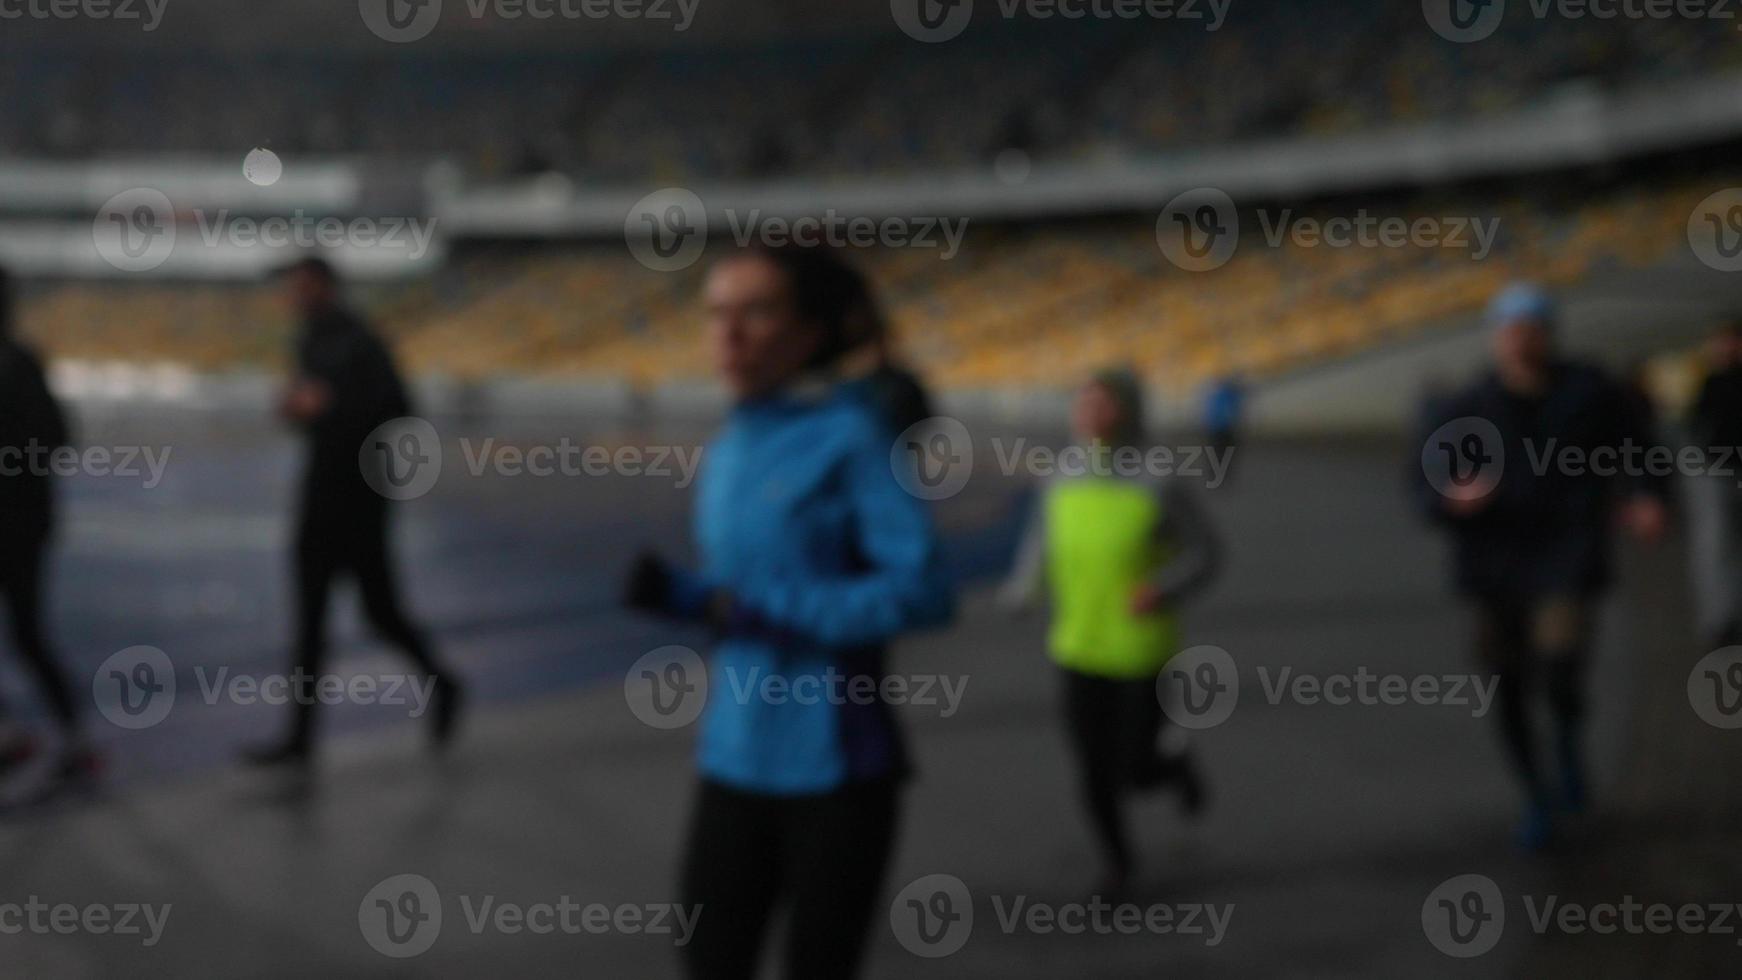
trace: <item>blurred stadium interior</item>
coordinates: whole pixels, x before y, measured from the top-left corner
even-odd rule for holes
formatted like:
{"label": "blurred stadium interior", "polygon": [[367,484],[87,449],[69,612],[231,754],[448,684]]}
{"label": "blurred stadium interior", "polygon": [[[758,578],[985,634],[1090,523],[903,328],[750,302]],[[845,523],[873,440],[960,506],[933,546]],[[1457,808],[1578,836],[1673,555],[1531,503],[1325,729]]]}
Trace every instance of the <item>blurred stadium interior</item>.
{"label": "blurred stadium interior", "polygon": [[[850,250],[880,291],[902,355],[975,434],[1059,435],[1071,390],[1096,368],[1129,363],[1152,389],[1151,418],[1170,435],[1197,428],[1204,390],[1231,377],[1250,384],[1253,442],[1238,488],[1205,495],[1228,536],[1229,568],[1188,630],[1270,667],[1468,669],[1462,618],[1429,535],[1397,490],[1417,405],[1487,357],[1483,309],[1509,281],[1542,282],[1565,304],[1567,345],[1639,380],[1672,420],[1701,380],[1700,341],[1742,308],[1737,280],[1691,242],[1715,195],[1742,184],[1742,35],[1732,20],[1543,18],[1516,0],[1491,38],[1458,44],[1434,33],[1415,0],[1242,0],[1195,7],[1225,23],[1002,17],[992,0],[947,44],[904,35],[886,0],[700,0],[684,30],[648,20],[479,16],[452,0],[430,35],[399,45],[372,33],[352,3],[171,0],[156,30],[97,19],[0,19],[0,259],[17,279],[17,321],[92,444],[174,445],[176,462],[158,493],[84,476],[67,480],[57,625],[81,682],[113,651],[147,642],[173,651],[178,665],[281,669],[290,619],[283,549],[297,452],[268,410],[298,332],[268,276],[303,250],[244,239],[239,223],[409,227],[409,243],[342,239],[324,251],[411,378],[456,461],[455,440],[688,444],[725,405],[701,332],[701,281],[747,222],[847,219],[961,227],[920,247],[880,241]],[[474,976],[487,972],[676,976],[672,950],[641,936],[590,937],[585,949],[450,926],[438,956],[389,961],[358,938],[356,900],[383,876],[413,870],[478,891],[656,897],[676,878],[689,741],[639,723],[624,710],[623,672],[650,648],[704,640],[618,609],[622,560],[645,547],[686,554],[690,491],[620,476],[575,482],[510,479],[482,468],[404,508],[409,589],[477,700],[466,756],[414,770],[401,716],[340,706],[326,787],[288,800],[229,771],[236,749],[280,720],[263,709],[194,704],[147,732],[103,728],[117,794],[0,822],[0,884],[173,897],[182,930],[156,954],[74,939],[18,947],[19,976]],[[1487,961],[1442,957],[1421,938],[1420,897],[1454,870],[1593,900],[1634,887],[1664,898],[1735,898],[1738,757],[1686,711],[1683,653],[1694,645],[1678,529],[1667,549],[1627,563],[1600,650],[1593,740],[1604,811],[1559,864],[1516,857],[1503,837],[1516,803],[1488,733],[1467,717],[1263,706],[1201,741],[1225,792],[1212,823],[1184,831],[1170,809],[1145,811],[1166,892],[1239,902],[1250,939],[1224,950],[993,935],[953,960],[910,957],[878,917],[868,974],[891,976],[1734,976],[1732,945],[1518,936]],[[990,887],[1064,897],[1087,866],[1038,627],[993,609],[984,588],[1007,567],[1032,486],[982,452],[967,491],[934,507],[965,597],[960,624],[898,650],[907,663],[954,663],[984,693],[955,721],[917,724],[922,783],[893,884],[943,869]],[[1193,272],[1168,255],[1164,208],[1203,187],[1228,194],[1239,235],[1225,266]],[[643,202],[673,187],[697,197],[708,236],[700,261],[663,271],[635,251]],[[103,251],[113,203],[146,188],[173,210],[173,246],[142,268]],[[1467,242],[1437,247],[1325,247],[1288,229],[1377,218],[1469,228]],[[382,650],[347,648],[347,672],[379,668]],[[28,685],[2,667],[6,704],[29,704]],[[1742,191],[1731,191],[1729,231],[1742,240]]]}
{"label": "blurred stadium interior", "polygon": [[[1515,11],[1505,30],[1481,45],[1453,45],[1423,30],[1415,7],[1339,1],[1321,4],[1251,3],[1228,32],[1084,21],[990,21],[947,44],[916,44],[864,3],[827,13],[762,3],[687,31],[535,29],[526,22],[460,21],[491,26],[391,50],[342,37],[316,50],[292,13],[270,39],[185,27],[178,45],[103,34],[79,42],[101,57],[67,58],[66,38],[9,37],[0,88],[8,102],[0,183],[0,257],[32,278],[21,321],[58,361],[179,365],[203,371],[272,365],[287,329],[254,288],[278,252],[190,242],[213,221],[290,215],[427,222],[427,250],[338,250],[415,373],[465,383],[528,375],[646,389],[693,382],[706,372],[691,330],[695,276],[651,273],[621,249],[622,216],[642,193],[672,184],[698,191],[722,241],[723,215],[954,215],[971,222],[958,255],[935,248],[866,248],[911,358],[949,391],[1066,386],[1091,365],[1126,360],[1177,399],[1228,373],[1269,379],[1401,339],[1474,310],[1503,281],[1531,277],[1570,291],[1616,271],[1686,262],[1685,225],[1695,204],[1734,175],[1736,45],[1727,32],[1692,19],[1543,23]],[[1492,252],[1473,262],[1467,249],[1260,247],[1261,224],[1282,212],[1322,218],[1360,213],[1499,219]],[[165,191],[179,214],[183,242],[153,276],[119,274],[91,252],[88,215],[117,190],[142,184]],[[1217,277],[1173,268],[1155,246],[1154,210],[1175,192],[1215,185],[1240,201],[1244,247]],[[270,187],[244,182],[237,163],[256,144],[282,156],[286,177]]]}
{"label": "blurred stadium interior", "polygon": [[[237,144],[265,140],[283,156],[447,157],[471,178],[488,181],[553,171],[587,182],[645,183],[806,175],[909,174],[985,166],[997,152],[1014,147],[1043,162],[1138,157],[1245,140],[1348,135],[1380,127],[1493,117],[1555,100],[1606,99],[1616,93],[1719,76],[1742,67],[1728,33],[1689,19],[1536,21],[1517,12],[1494,44],[1459,48],[1422,31],[1418,6],[1340,1],[1242,4],[1230,33],[1093,20],[991,21],[945,44],[916,44],[893,30],[885,4],[842,3],[803,15],[840,26],[768,27],[764,36],[716,40],[708,34],[759,9],[777,26],[800,5],[752,0],[679,33],[648,28],[614,45],[591,25],[482,22],[503,30],[432,36],[430,49],[391,50],[321,28],[310,7],[300,7],[309,22],[266,41],[237,44],[234,25],[194,38],[178,51],[115,32],[95,39],[99,59],[68,58],[50,39],[12,36],[0,92],[15,109],[4,122],[6,146],[15,155],[68,159],[140,154],[234,154]],[[265,16],[295,17],[295,7]]]}
{"label": "blurred stadium interior", "polygon": [[[1685,217],[1706,193],[1707,182],[1678,181],[1661,187],[1611,189],[1555,208],[1527,194],[1481,201],[1466,213],[1498,216],[1503,233],[1487,263],[1450,250],[1249,248],[1213,277],[1172,268],[1156,246],[1153,225],[1142,219],[1080,219],[973,229],[953,262],[923,250],[872,250],[865,263],[884,286],[908,353],[946,388],[1062,387],[1103,362],[1132,361],[1166,391],[1185,394],[1230,371],[1264,378],[1403,337],[1421,324],[1477,309],[1508,279],[1525,277],[1570,287],[1615,269],[1649,267],[1685,252]],[[377,286],[370,296],[412,369],[471,381],[506,374],[625,378],[641,386],[706,378],[704,351],[694,339],[696,275],[675,276],[645,269],[620,248],[571,242],[537,246],[486,244],[457,248],[441,281],[414,280]],[[269,364],[283,352],[285,332],[263,291],[229,284],[56,283],[31,298],[24,319],[61,358],[164,361],[208,370]],[[1457,198],[1443,195],[1427,198],[1442,211]]]}

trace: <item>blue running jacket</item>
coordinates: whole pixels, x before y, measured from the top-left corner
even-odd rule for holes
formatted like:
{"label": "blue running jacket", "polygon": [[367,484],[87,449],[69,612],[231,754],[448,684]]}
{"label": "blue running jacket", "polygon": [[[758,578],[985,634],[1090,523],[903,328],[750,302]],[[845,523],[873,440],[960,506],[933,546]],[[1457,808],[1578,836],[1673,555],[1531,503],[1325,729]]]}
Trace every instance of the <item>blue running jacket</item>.
{"label": "blue running jacket", "polygon": [[697,580],[680,587],[690,594],[721,587],[733,597],[733,612],[708,665],[708,695],[698,739],[698,767],[703,777],[742,790],[773,795],[809,795],[829,792],[853,781],[901,776],[907,760],[891,711],[871,685],[883,678],[884,644],[905,631],[946,623],[953,613],[953,592],[927,506],[901,488],[892,469],[892,439],[863,404],[837,393],[790,391],[738,404],[704,452],[693,524],[702,564]]}

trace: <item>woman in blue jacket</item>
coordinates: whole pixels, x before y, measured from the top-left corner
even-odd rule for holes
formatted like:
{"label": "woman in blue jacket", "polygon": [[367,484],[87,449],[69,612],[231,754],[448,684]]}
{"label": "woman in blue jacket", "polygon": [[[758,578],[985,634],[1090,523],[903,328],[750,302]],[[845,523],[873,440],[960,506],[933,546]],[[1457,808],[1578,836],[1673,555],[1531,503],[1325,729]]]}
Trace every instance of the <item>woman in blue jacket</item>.
{"label": "woman in blue jacket", "polygon": [[850,341],[852,320],[870,296],[863,279],[828,249],[789,247],[739,251],[712,268],[705,285],[708,330],[718,373],[734,399],[726,424],[704,452],[693,525],[702,565],[692,572],[643,555],[631,574],[627,598],[634,607],[709,622],[717,632],[698,744],[699,787],[682,875],[683,903],[704,908],[685,955],[690,977],[751,978],[773,912],[787,912],[783,972],[791,978],[844,978],[856,972],[893,844],[906,755],[888,703],[866,693],[880,690],[884,644],[904,631],[946,622],[954,601],[925,505],[902,490],[892,468],[890,434],[860,401],[841,394],[829,371]]}

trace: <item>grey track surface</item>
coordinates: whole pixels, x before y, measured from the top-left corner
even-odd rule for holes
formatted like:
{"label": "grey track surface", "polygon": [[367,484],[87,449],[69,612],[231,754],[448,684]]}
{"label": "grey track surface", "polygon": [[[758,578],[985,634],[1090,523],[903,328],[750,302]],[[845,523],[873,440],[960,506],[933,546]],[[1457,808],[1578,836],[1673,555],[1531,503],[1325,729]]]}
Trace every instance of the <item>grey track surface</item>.
{"label": "grey track surface", "polygon": [[[1241,665],[1241,704],[1225,725],[1192,736],[1213,781],[1213,808],[1196,826],[1163,797],[1138,805],[1145,868],[1139,901],[1234,903],[1230,931],[1218,947],[1189,936],[1064,936],[1002,931],[994,902],[1082,900],[1095,874],[1056,717],[1053,678],[1041,651],[1041,623],[999,613],[976,584],[955,627],[901,644],[896,668],[967,679],[960,713],[905,707],[919,763],[888,895],[924,874],[955,874],[975,895],[976,929],[960,953],[930,961],[908,953],[881,914],[874,927],[869,977],[1433,977],[1734,976],[1736,937],[1532,936],[1522,896],[1687,903],[1737,899],[1742,735],[1702,725],[1686,703],[1686,676],[1700,652],[1687,632],[1680,541],[1630,559],[1605,619],[1593,693],[1599,807],[1553,855],[1523,858],[1508,843],[1516,801],[1488,725],[1461,708],[1267,704],[1259,669],[1435,674],[1467,671],[1461,612],[1444,587],[1440,548],[1399,499],[1404,456],[1387,445],[1272,445],[1247,449],[1236,484],[1205,494],[1230,539],[1231,566],[1217,590],[1189,615],[1191,641],[1225,647]],[[426,759],[410,722],[339,711],[316,778],[305,784],[239,771],[227,763],[236,746],[282,720],[268,709],[194,705],[148,733],[103,732],[111,779],[100,795],[0,817],[0,901],[172,902],[167,931],[155,949],[118,936],[0,935],[5,975],[27,977],[676,976],[671,943],[653,936],[473,933],[461,901],[669,903],[692,783],[689,733],[644,727],[625,706],[622,669],[647,648],[688,639],[609,610],[614,573],[639,542],[682,549],[684,495],[628,478],[500,482],[447,479],[406,513],[404,545],[413,595],[480,694],[462,744],[445,761]],[[185,665],[227,663],[268,671],[282,658],[282,520],[289,447],[247,419],[226,425],[117,418],[93,422],[103,438],[170,436],[186,462],[158,492],[80,484],[68,496],[67,550],[58,569],[60,626],[82,671],[128,643],[159,644]],[[1508,929],[1496,950],[1472,961],[1444,957],[1423,937],[1422,904],[1437,883],[1464,872],[1490,875],[1508,896]],[[433,949],[412,960],[386,959],[363,941],[358,906],[374,884],[399,873],[423,874],[441,889],[445,922]],[[991,474],[939,510],[957,537],[1006,524],[1016,484]],[[343,653],[346,670],[395,669],[385,652],[354,642]]]}

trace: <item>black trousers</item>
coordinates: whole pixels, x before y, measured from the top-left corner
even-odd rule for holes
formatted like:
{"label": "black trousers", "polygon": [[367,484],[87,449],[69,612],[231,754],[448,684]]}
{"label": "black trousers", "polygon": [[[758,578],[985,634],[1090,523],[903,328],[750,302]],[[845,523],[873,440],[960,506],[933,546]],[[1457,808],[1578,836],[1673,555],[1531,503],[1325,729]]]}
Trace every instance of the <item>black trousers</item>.
{"label": "black trousers", "polygon": [[1124,800],[1136,791],[1152,788],[1177,776],[1183,763],[1162,757],[1157,742],[1165,721],[1155,679],[1121,681],[1062,669],[1063,708],[1070,746],[1078,767],[1081,794],[1096,840],[1110,869],[1123,873],[1131,867],[1132,849],[1123,811]]}
{"label": "black trousers", "polygon": [[[305,517],[298,530],[295,553],[297,615],[296,628],[296,665],[306,679],[302,682],[312,686],[325,668],[327,650],[327,614],[332,587],[339,578],[351,575],[358,585],[366,618],[381,638],[399,648],[424,674],[435,679],[438,690],[451,685],[451,679],[439,666],[422,631],[414,625],[404,610],[388,550],[388,525],[384,503],[358,507],[342,513]],[[298,690],[291,744],[306,749],[312,741],[316,699]]]}
{"label": "black trousers", "polygon": [[1569,595],[1510,600],[1488,598],[1477,601],[1477,640],[1479,661],[1496,675],[1496,714],[1502,741],[1526,793],[1536,802],[1546,802],[1551,793],[1537,753],[1532,704],[1537,691],[1543,692],[1553,718],[1556,751],[1564,781],[1583,783],[1582,745],[1587,665],[1592,604],[1587,597]]}
{"label": "black trousers", "polygon": [[848,980],[857,973],[897,833],[899,785],[893,780],[879,780],[812,797],[777,797],[748,793],[703,781],[695,805],[681,880],[682,903],[702,906],[695,933],[683,952],[687,975],[694,980],[750,980],[757,974],[756,965],[775,909],[786,909],[788,930],[782,956],[782,976],[791,980]]}
{"label": "black trousers", "polygon": [[43,578],[50,539],[48,535],[0,535],[0,594],[8,610],[13,647],[29,669],[63,730],[71,736],[78,728],[78,714],[72,691],[49,646],[43,626]]}

